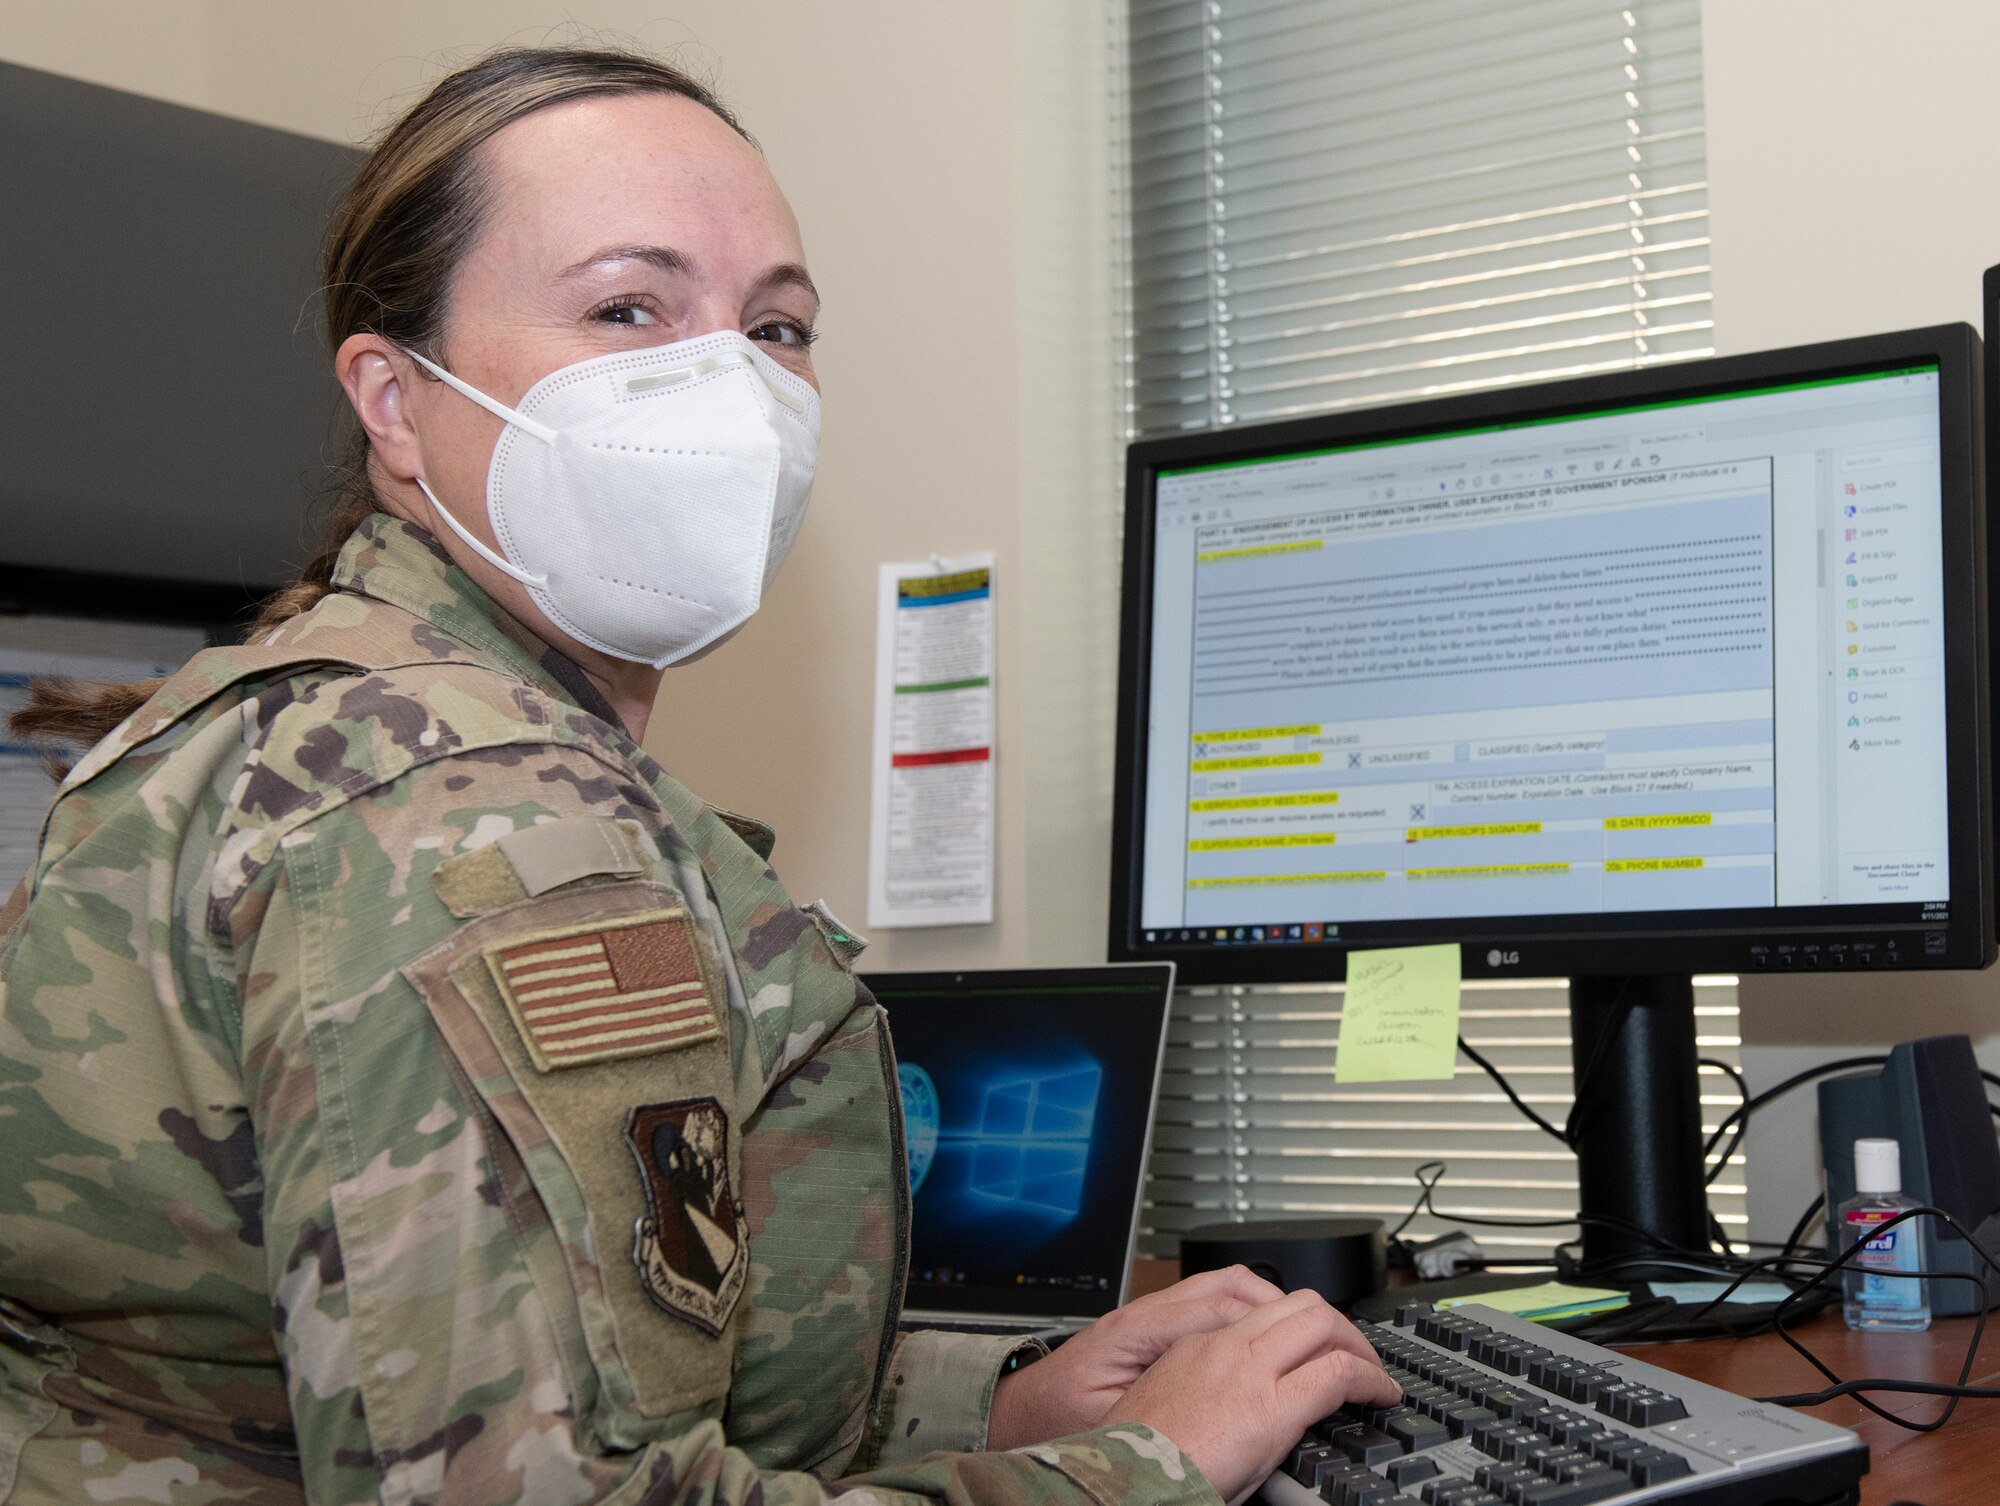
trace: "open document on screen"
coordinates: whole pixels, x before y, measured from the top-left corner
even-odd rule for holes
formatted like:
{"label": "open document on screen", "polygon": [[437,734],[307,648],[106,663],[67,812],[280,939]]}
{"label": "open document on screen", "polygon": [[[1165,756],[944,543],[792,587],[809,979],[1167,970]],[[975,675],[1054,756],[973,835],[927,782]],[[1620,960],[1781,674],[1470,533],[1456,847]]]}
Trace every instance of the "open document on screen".
{"label": "open document on screen", "polygon": [[1336,926],[1351,921],[1933,901],[1948,898],[1937,375],[1932,366],[1410,440],[1163,472],[1158,480],[1142,927]]}

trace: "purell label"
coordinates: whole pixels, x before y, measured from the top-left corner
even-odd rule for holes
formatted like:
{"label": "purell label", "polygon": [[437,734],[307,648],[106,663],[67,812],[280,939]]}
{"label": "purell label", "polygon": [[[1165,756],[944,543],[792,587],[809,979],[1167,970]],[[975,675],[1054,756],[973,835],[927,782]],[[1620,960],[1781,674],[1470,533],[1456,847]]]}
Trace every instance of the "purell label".
{"label": "purell label", "polygon": [[1861,1242],[1864,1252],[1894,1253],[1899,1233],[1905,1225],[1870,1237],[1868,1230],[1897,1216],[1890,1210],[1854,1210],[1845,1215],[1850,1242]]}

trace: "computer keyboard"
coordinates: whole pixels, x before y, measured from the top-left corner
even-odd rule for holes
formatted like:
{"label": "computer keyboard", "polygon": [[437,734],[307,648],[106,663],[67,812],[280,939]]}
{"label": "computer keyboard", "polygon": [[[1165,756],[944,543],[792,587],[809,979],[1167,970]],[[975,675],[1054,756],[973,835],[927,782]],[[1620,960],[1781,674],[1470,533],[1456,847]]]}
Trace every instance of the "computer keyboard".
{"label": "computer keyboard", "polygon": [[1793,1411],[1764,1405],[1483,1306],[1466,1305],[1447,1312],[1414,1303],[1398,1309],[1393,1323],[1358,1325],[1405,1393],[1401,1405],[1382,1409],[1345,1409],[1312,1428],[1255,1497],[1270,1506],[1585,1506],[1665,1502],[1688,1506],[1852,1506],[1868,1464],[1867,1448],[1853,1432]]}

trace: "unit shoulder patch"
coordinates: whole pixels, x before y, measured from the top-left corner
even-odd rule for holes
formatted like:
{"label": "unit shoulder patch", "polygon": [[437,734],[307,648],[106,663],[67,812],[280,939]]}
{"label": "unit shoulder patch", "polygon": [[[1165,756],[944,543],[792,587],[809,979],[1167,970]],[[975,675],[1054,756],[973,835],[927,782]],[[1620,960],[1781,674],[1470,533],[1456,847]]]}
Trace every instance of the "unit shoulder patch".
{"label": "unit shoulder patch", "polygon": [[658,1307],[714,1336],[721,1332],[743,1288],[747,1269],[747,1247],[728,1175],[727,1114],[712,1096],[637,1106],[626,1116],[625,1139],[640,1171],[648,1211],[635,1225],[632,1258],[645,1293]]}
{"label": "unit shoulder patch", "polygon": [[689,912],[682,907],[514,936],[482,948],[485,961],[537,1069],[543,1072],[678,1049],[720,1036],[721,1028],[714,1003],[718,995]]}

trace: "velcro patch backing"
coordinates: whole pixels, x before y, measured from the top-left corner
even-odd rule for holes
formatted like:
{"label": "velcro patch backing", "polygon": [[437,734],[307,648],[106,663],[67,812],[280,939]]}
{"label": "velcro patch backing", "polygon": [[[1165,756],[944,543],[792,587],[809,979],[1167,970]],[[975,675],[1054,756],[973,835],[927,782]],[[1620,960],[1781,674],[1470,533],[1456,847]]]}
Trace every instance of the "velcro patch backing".
{"label": "velcro patch backing", "polygon": [[626,919],[568,927],[508,938],[482,949],[486,963],[536,1067],[543,1072],[678,1049],[720,1036],[713,986],[687,909],[650,911]]}

